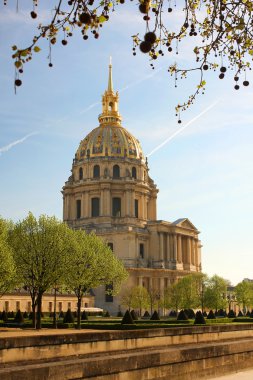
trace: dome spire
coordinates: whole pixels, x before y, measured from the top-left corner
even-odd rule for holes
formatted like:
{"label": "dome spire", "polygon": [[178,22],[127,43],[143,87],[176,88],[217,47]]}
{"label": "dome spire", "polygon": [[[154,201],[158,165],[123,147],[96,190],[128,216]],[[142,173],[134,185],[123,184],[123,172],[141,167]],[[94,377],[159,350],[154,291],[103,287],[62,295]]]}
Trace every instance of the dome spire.
{"label": "dome spire", "polygon": [[108,86],[108,92],[113,92],[113,87],[112,72],[112,58],[110,55],[109,71]]}
{"label": "dome spire", "polygon": [[118,110],[118,106],[119,98],[118,92],[115,93],[113,89],[112,70],[112,59],[110,56],[109,69],[108,86],[107,90],[105,90],[104,94],[102,97],[102,112],[99,116],[98,118],[100,123],[100,125],[113,125],[120,126],[121,124],[121,120],[122,120]]}

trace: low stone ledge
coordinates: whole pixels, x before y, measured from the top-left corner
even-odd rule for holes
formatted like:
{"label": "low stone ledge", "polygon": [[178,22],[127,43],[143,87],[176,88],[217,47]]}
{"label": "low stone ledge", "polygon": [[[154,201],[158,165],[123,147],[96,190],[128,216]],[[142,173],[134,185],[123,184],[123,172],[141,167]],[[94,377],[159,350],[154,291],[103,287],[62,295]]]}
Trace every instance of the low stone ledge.
{"label": "low stone ledge", "polygon": [[161,347],[157,349],[143,350],[136,352],[124,352],[119,354],[115,353],[109,356],[102,354],[96,357],[84,358],[79,358],[68,360],[22,366],[0,369],[0,376],[1,380],[15,380],[19,379],[32,380],[47,380],[80,379],[115,380],[126,379],[130,380],[153,379],[170,379],[170,375],[176,376],[180,376],[180,380],[203,378],[204,375],[226,373],[234,369],[253,367],[253,339],[247,340],[238,340],[231,342],[227,342],[191,345],[174,347]]}
{"label": "low stone ledge", "polygon": [[0,350],[3,349],[34,346],[41,346],[65,344],[69,344],[89,342],[108,341],[123,339],[128,339],[151,338],[165,336],[178,336],[200,334],[240,331],[253,330],[253,322],[246,324],[221,325],[223,324],[204,326],[187,326],[183,327],[155,328],[142,330],[104,331],[88,332],[87,330],[82,333],[75,333],[74,329],[72,334],[60,334],[42,335],[30,336],[19,334],[22,336],[11,337],[1,337],[0,344]]}

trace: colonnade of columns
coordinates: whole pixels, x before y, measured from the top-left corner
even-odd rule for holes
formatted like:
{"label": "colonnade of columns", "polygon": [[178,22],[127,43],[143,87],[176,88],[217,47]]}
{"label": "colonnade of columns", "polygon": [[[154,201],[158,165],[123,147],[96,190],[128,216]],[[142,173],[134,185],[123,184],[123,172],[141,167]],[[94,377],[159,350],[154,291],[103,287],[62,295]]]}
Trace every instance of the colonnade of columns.
{"label": "colonnade of columns", "polygon": [[196,266],[197,268],[200,264],[200,247],[199,240],[196,238],[191,236],[176,234],[177,233],[171,234],[167,233],[159,232],[159,256],[157,259],[162,262],[171,262],[175,263],[182,264],[184,269],[190,269],[191,266]]}
{"label": "colonnade of columns", "polygon": [[141,194],[139,195],[135,193],[134,189],[127,189],[120,191],[118,195],[117,192],[113,193],[110,186],[104,186],[97,192],[87,191],[83,192],[78,196],[74,196],[71,194],[65,194],[64,201],[64,220],[76,219],[76,202],[78,199],[81,200],[81,218],[86,218],[91,217],[91,199],[95,197],[99,198],[100,202],[100,216],[112,216],[112,197],[119,197],[121,200],[121,217],[135,217],[135,200],[139,201],[138,202],[138,218],[142,219],[147,220],[148,215],[149,201],[149,196],[145,194]]}

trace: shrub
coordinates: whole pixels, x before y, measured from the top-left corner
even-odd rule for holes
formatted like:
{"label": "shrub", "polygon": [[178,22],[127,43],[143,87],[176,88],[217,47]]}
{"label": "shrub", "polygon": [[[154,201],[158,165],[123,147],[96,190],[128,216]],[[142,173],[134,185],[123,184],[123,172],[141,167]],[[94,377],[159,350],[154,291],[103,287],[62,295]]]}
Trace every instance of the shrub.
{"label": "shrub", "polygon": [[29,316],[29,320],[32,320],[33,318],[33,312],[30,312],[28,318]]}
{"label": "shrub", "polygon": [[64,318],[64,312],[62,311],[60,311],[59,316],[59,318]]}
{"label": "shrub", "polygon": [[68,309],[64,317],[63,323],[74,323],[74,317],[70,309]]}
{"label": "shrub", "polygon": [[206,322],[204,318],[202,313],[200,312],[202,311],[197,311],[195,318],[194,324],[206,324]]}
{"label": "shrub", "polygon": [[246,314],[247,317],[250,317],[251,314],[249,310],[248,310]]}
{"label": "shrub", "polygon": [[181,310],[178,315],[177,318],[178,322],[180,320],[188,320],[188,318],[184,311],[185,310]]}
{"label": "shrub", "polygon": [[253,309],[252,309],[250,314],[250,318],[253,318]]}
{"label": "shrub", "polygon": [[222,317],[226,316],[225,315],[225,311],[221,309],[219,309],[217,315],[217,316]]}
{"label": "shrub", "polygon": [[236,317],[235,312],[231,309],[230,311],[229,309],[228,318],[235,318]]}
{"label": "shrub", "polygon": [[127,311],[126,309],[126,311],[123,318],[121,322],[122,325],[130,324],[134,324],[134,322],[131,314],[128,309]]}
{"label": "shrub", "polygon": [[150,315],[148,311],[145,311],[144,316],[143,314],[143,318],[150,318]]}
{"label": "shrub", "polygon": [[104,317],[110,317],[110,314],[107,310],[104,315]]}
{"label": "shrub", "polygon": [[26,319],[28,319],[28,313],[25,311],[23,314],[23,318]]}
{"label": "shrub", "polygon": [[203,314],[203,315],[206,319],[207,316],[207,313],[208,312],[204,311]]}
{"label": "shrub", "polygon": [[117,314],[117,317],[123,317],[123,314],[120,309]]}
{"label": "shrub", "polygon": [[193,310],[194,309],[186,309],[184,310],[186,315],[187,315],[189,319],[194,319],[195,318],[195,314]]}
{"label": "shrub", "polygon": [[243,317],[244,316],[242,312],[240,311],[242,310],[240,310],[237,316],[238,317]]}
{"label": "shrub", "polygon": [[177,316],[177,312],[175,310],[171,310],[169,314],[169,317],[176,318]]}
{"label": "shrub", "polygon": [[160,318],[158,312],[155,310],[150,319],[151,320],[160,320]]}
{"label": "shrub", "polygon": [[131,310],[130,314],[131,314],[133,321],[139,320],[138,319],[138,317],[135,311],[136,310]]}
{"label": "shrub", "polygon": [[82,321],[87,320],[88,320],[88,317],[86,311],[85,313],[85,309],[82,313],[81,318]]}
{"label": "shrub", "polygon": [[8,320],[8,315],[6,311],[4,310],[2,314],[2,320],[5,322],[9,321]]}
{"label": "shrub", "polygon": [[18,310],[15,316],[14,321],[14,322],[19,323],[23,323],[24,321],[23,315],[21,311],[19,310]]}
{"label": "shrub", "polygon": [[213,314],[213,310],[210,310],[207,316],[207,319],[215,319],[216,318],[214,312]]}

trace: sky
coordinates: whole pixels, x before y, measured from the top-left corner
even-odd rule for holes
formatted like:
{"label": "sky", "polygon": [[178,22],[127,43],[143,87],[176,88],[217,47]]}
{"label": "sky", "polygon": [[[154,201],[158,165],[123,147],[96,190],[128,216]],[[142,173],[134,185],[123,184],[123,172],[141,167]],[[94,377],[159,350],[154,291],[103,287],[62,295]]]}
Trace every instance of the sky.
{"label": "sky", "polygon": [[[177,89],[167,71],[168,66],[177,59],[181,67],[193,66],[191,47],[185,42],[179,48],[179,54],[166,54],[156,64],[155,70],[151,69],[147,56],[139,52],[133,57],[131,35],[138,33],[145,34],[145,26],[136,4],[132,3],[119,6],[101,32],[98,41],[91,36],[86,42],[82,39],[79,30],[75,31],[67,46],[55,45],[52,52],[53,69],[48,67],[48,42],[43,40],[40,51],[25,67],[22,77],[23,84],[14,94],[14,73],[11,45],[27,46],[36,32],[37,22],[46,22],[51,13],[52,1],[47,0],[39,2],[38,19],[32,20],[29,15],[32,8],[30,0],[24,0],[16,13],[16,2],[9,1],[7,7],[0,4],[0,184],[0,216],[16,221],[25,217],[30,210],[37,216],[41,214],[54,215],[62,220],[62,187],[69,176],[73,158],[80,142],[92,129],[98,126],[97,116],[101,111],[101,97],[107,85],[109,56],[112,56],[114,89],[119,91],[120,97],[119,107],[124,127],[140,140],[144,153],[148,158],[150,174],[159,188],[157,219],[172,221],[186,216],[199,229],[202,243],[202,269],[209,275],[217,274],[236,284],[244,278],[253,278],[252,226],[253,204],[253,151],[252,147],[253,133],[252,84],[237,91],[233,89],[233,73],[227,75],[224,80],[218,80],[218,73],[207,73],[207,89],[205,95],[201,95],[190,109],[182,115],[182,124],[177,123],[174,107],[194,91],[198,78],[194,73],[185,80],[178,81]],[[167,21],[173,26],[178,22],[177,16]],[[247,78],[253,84],[252,73]]]}

